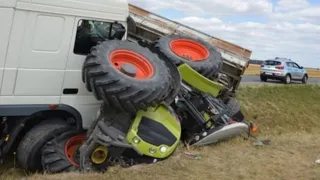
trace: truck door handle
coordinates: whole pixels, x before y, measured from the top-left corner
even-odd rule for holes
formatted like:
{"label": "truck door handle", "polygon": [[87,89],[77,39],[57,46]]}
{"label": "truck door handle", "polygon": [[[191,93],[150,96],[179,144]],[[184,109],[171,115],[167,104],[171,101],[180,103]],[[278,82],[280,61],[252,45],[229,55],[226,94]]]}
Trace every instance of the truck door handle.
{"label": "truck door handle", "polygon": [[65,88],[67,89],[63,89],[63,94],[78,94],[78,89],[76,88]]}

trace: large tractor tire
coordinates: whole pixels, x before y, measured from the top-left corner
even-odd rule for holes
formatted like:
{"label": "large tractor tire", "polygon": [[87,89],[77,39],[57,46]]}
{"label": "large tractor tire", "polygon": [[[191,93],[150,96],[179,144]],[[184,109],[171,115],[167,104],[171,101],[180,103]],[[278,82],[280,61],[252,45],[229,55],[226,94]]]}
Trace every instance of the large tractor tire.
{"label": "large tractor tire", "polygon": [[69,129],[69,130],[62,133],[58,136],[52,139],[51,141],[47,142],[43,149],[42,154],[42,160],[43,170],[47,173],[51,173],[72,172],[80,170],[79,161],[79,153],[78,149],[86,137],[85,134],[73,129]]}
{"label": "large tractor tire", "polygon": [[164,36],[159,39],[155,44],[153,51],[160,55],[160,57],[169,59],[177,66],[178,66],[184,63],[188,64],[191,67],[199,73],[208,78],[215,76],[217,76],[220,71],[222,64],[221,53],[216,50],[212,45],[202,40],[182,35],[167,35],[169,36]]}
{"label": "large tractor tire", "polygon": [[131,113],[135,113],[140,109],[146,110],[149,106],[158,104],[166,98],[168,89],[171,82],[171,77],[169,71],[164,62],[160,60],[156,54],[154,54],[146,48],[141,47],[134,43],[128,41],[108,40],[92,48],[91,52],[86,59],[83,66],[82,79],[88,90],[93,92],[97,100],[103,100],[106,104],[122,111],[125,111]]}
{"label": "large tractor tire", "polygon": [[68,124],[64,121],[59,119],[49,119],[51,120],[46,120],[35,126],[29,131],[27,133],[20,142],[20,143],[17,149],[17,160],[22,169],[33,172],[40,171],[42,171],[41,158],[41,152],[44,145],[49,141],[56,135],[64,131],[69,128]]}

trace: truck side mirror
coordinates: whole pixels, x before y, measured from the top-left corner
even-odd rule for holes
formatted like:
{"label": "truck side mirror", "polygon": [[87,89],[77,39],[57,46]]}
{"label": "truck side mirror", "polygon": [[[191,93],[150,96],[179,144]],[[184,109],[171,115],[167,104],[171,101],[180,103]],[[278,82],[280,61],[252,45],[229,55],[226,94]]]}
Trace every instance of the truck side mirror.
{"label": "truck side mirror", "polygon": [[120,28],[122,29],[117,29],[114,35],[113,35],[111,39],[123,40],[122,39],[124,35],[125,35],[126,31],[124,28]]}

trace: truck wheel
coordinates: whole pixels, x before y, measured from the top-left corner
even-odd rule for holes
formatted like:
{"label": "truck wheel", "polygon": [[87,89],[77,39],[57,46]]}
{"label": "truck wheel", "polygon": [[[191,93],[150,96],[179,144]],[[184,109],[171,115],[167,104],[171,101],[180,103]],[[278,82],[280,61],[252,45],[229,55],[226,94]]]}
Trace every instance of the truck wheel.
{"label": "truck wheel", "polygon": [[67,123],[60,119],[59,119],[53,118],[55,119],[46,120],[35,126],[29,131],[26,134],[23,138],[18,146],[17,151],[17,160],[19,165],[25,170],[33,172],[40,171],[42,170],[41,159],[41,154],[42,148],[45,144],[46,142],[50,140],[57,134],[64,131],[69,127]]}
{"label": "truck wheel", "polygon": [[185,63],[204,76],[208,78],[215,76],[217,76],[222,66],[221,53],[216,50],[212,45],[200,39],[197,39],[186,36],[180,35],[169,35],[160,38],[155,45],[155,52],[163,57],[165,57],[172,61],[176,66],[178,66]]}
{"label": "truck wheel", "polygon": [[164,63],[157,56],[147,49],[128,41],[108,40],[92,48],[91,52],[87,57],[84,63],[82,73],[82,79],[84,83],[86,83],[88,91],[92,91],[97,100],[103,100],[106,104],[122,111],[126,111],[130,113],[136,113],[137,110],[141,109],[145,109],[151,105],[155,105],[164,100],[171,81],[171,77],[168,69]]}
{"label": "truck wheel", "polygon": [[86,135],[85,134],[73,129],[69,129],[69,130],[62,133],[58,136],[47,142],[43,149],[42,154],[42,163],[44,171],[48,173],[52,173],[71,172],[77,171],[80,169],[79,164],[79,155],[77,150],[85,139]]}
{"label": "truck wheel", "polygon": [[226,114],[230,117],[232,117],[237,114],[240,110],[240,105],[238,101],[234,98],[229,98],[228,102],[226,104]]}

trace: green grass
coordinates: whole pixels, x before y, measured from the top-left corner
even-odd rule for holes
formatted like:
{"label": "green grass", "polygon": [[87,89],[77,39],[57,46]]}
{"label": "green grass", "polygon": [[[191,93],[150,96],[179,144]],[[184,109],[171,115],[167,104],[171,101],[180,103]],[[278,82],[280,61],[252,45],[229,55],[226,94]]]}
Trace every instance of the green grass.
{"label": "green grass", "polygon": [[262,127],[261,131],[267,134],[279,134],[287,132],[300,131],[304,131],[309,133],[316,132],[320,126],[320,86],[316,85],[279,85],[271,86],[267,85],[258,87],[254,86],[240,87],[237,97],[241,103],[243,111],[248,119],[251,119],[257,123]]}
{"label": "green grass", "polygon": [[[4,173],[0,178],[2,180],[11,180],[24,178],[34,180],[47,180],[74,179],[81,180],[90,179],[97,180],[106,179],[111,180],[130,179],[155,179],[160,180],[191,179],[216,179],[229,180],[233,179],[248,180],[280,180],[292,179],[299,180],[313,180],[320,179],[320,166],[314,162],[320,158],[320,86],[312,85],[300,85],[296,86],[292,85],[282,85],[268,86],[248,86],[240,88],[237,97],[241,104],[243,111],[247,118],[256,123],[259,127],[260,131],[258,137],[262,139],[271,139],[271,145],[260,147],[253,146],[251,142],[238,138],[215,145],[194,149],[179,148],[177,152],[168,160],[149,166],[140,165],[128,169],[112,168],[105,174],[82,174],[76,173],[52,175],[39,175],[39,174],[27,176],[22,172],[16,169],[8,167],[2,169]],[[186,151],[195,153],[201,156],[200,160],[191,159],[184,155]]]}

